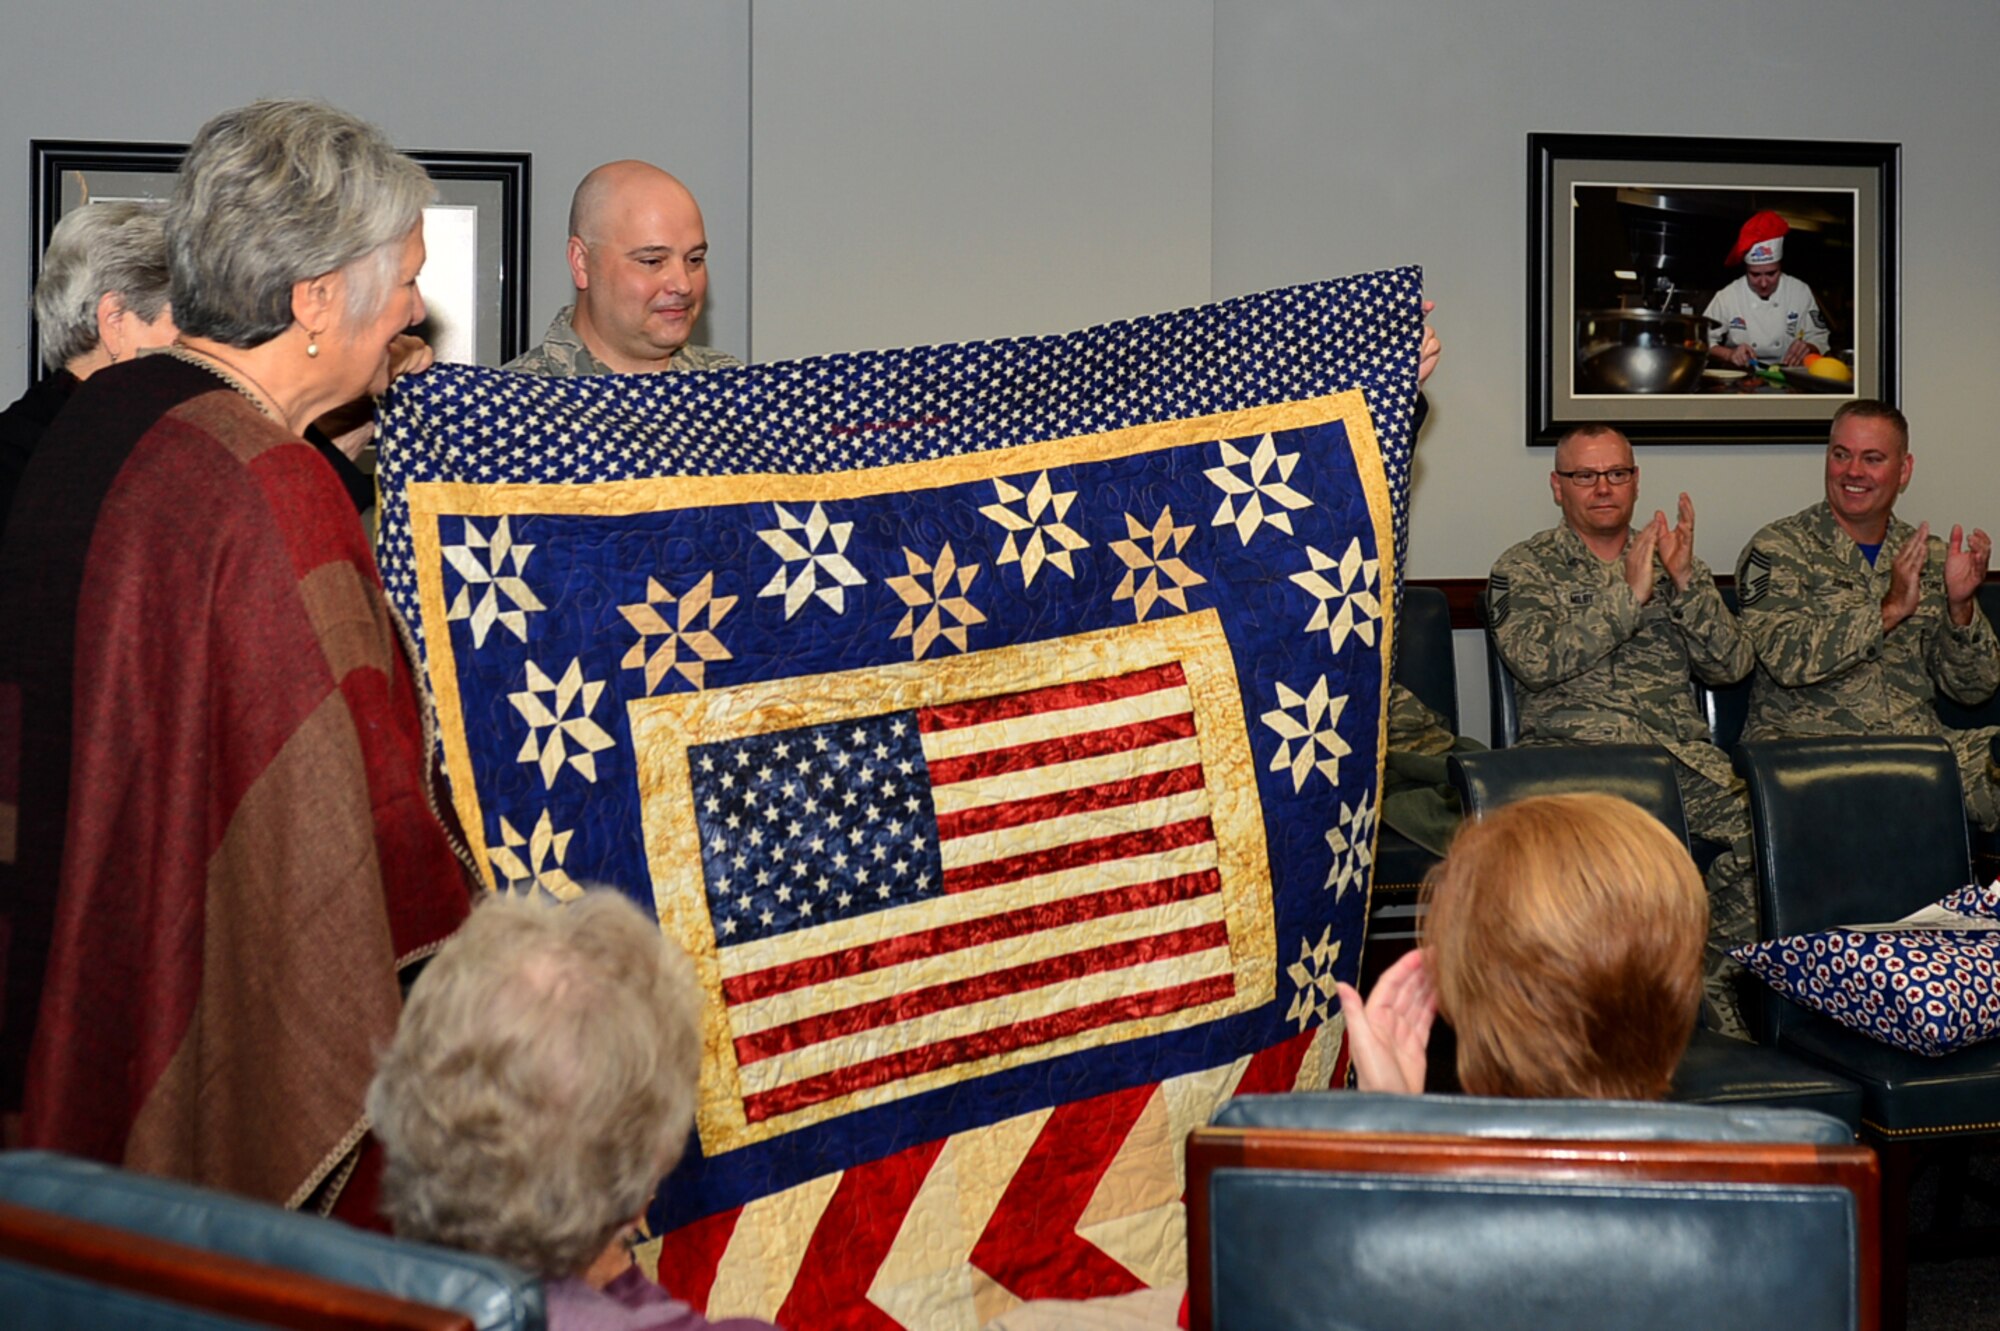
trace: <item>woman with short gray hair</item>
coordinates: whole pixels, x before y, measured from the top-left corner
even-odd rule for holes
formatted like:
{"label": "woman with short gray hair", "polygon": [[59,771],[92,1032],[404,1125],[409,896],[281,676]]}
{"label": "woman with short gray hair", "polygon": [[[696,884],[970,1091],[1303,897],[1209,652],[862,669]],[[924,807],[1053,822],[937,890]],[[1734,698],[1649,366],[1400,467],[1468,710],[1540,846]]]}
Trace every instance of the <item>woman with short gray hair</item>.
{"label": "woman with short gray hair", "polygon": [[53,229],[32,300],[41,360],[49,373],[0,414],[0,533],[4,531],[16,487],[45,430],[78,385],[100,369],[173,341],[177,331],[169,304],[169,281],[160,207],[127,199],[89,203],[70,212]]}
{"label": "woman with short gray hair", "polygon": [[[374,1052],[392,1036],[401,1003],[398,970],[428,955],[469,910],[468,879],[437,816],[416,686],[366,538],[339,479],[300,433],[325,410],[386,386],[397,337],[424,314],[417,288],[428,177],[371,125],[317,102],[266,101],[221,114],[200,129],[188,151],[163,221],[179,340],[168,351],[93,374],[47,433],[0,553],[0,688],[21,690],[20,814],[13,862],[0,865],[0,901],[12,903],[4,1050],[10,1068],[25,1060],[25,1142],[297,1206],[310,1204],[372,1222],[368,1186],[342,1189],[380,1163],[366,1145],[363,1103]],[[47,963],[39,988],[20,978]]]}
{"label": "woman with short gray hair", "polygon": [[[382,1201],[398,1236],[498,1257],[546,1279],[550,1331],[617,1326],[625,1331],[690,1331],[712,1325],[643,1277],[628,1251],[662,1179],[681,1158],[693,1120],[702,1043],[693,966],[652,919],[616,891],[596,890],[565,906],[545,898],[495,897],[484,902],[419,976],[368,1096],[368,1112],[387,1155]],[[740,1321],[722,1325],[760,1329],[764,1323]]]}
{"label": "woman with short gray hair", "polygon": [[[189,156],[201,169],[184,169],[170,206],[167,227],[174,307],[185,338],[193,345],[276,352],[269,344],[289,333],[303,333],[307,351],[340,320],[358,324],[377,318],[393,295],[401,301],[391,312],[404,316],[369,351],[382,354],[392,337],[424,316],[413,279],[422,262],[421,211],[436,193],[421,165],[393,150],[374,128],[322,103],[260,102],[209,122]],[[303,280],[338,276],[347,287],[341,304],[297,308],[295,288]],[[322,367],[299,365],[294,357],[289,378],[326,380],[329,392],[338,387]],[[359,394],[358,388],[326,404],[339,405]],[[318,303],[324,294],[308,289],[305,298]]]}
{"label": "woman with short gray hair", "polygon": [[53,230],[35,289],[34,312],[43,364],[49,371],[66,368],[79,380],[142,349],[170,344],[176,332],[169,305],[169,278],[160,205],[132,200],[92,202],[67,214]]}

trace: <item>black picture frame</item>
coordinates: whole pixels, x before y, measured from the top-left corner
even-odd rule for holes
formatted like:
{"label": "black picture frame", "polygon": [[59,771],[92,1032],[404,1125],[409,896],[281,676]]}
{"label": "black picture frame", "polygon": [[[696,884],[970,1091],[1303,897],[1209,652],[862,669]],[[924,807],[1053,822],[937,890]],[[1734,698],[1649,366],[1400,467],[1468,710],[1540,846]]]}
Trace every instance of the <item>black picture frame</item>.
{"label": "black picture frame", "polygon": [[[1606,421],[1636,442],[1668,444],[1824,443],[1832,412],[1857,395],[1897,403],[1900,389],[1900,143],[1534,133],[1528,136],[1527,444],[1550,447],[1572,425]],[[1828,339],[1826,351],[1849,366],[1846,384],[1773,365],[1773,383],[1705,357],[1690,337],[1727,331],[1705,319],[1710,300],[1731,281],[1723,261],[1745,219],[1768,209],[1791,221],[1783,268],[1806,282],[1824,319],[1802,310],[1800,327]],[[1679,391],[1641,391],[1627,385],[1667,383],[1670,374]]]}
{"label": "black picture frame", "polygon": [[[493,367],[512,359],[530,346],[529,226],[533,155],[523,152],[412,150],[407,154],[424,166],[439,188],[438,204],[426,211],[427,240],[436,216],[450,215],[451,244],[433,241],[427,264],[446,263],[435,289],[451,288],[448,304],[465,306],[462,318],[425,292],[427,303],[438,306],[428,331],[455,337],[466,358]],[[166,200],[187,148],[184,144],[38,139],[30,141],[32,234],[31,283],[39,279],[41,260],[54,227],[70,209],[100,197]],[[39,341],[31,317],[29,331],[30,383],[41,374]]]}

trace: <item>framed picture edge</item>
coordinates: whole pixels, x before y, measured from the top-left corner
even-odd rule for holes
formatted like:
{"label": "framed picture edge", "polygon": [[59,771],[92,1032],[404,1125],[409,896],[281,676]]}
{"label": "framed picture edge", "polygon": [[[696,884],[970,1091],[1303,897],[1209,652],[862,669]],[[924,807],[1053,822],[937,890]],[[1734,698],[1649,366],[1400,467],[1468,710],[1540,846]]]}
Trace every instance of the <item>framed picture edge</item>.
{"label": "framed picture edge", "polygon": [[[1879,342],[1876,397],[1898,405],[1901,391],[1901,142],[1801,139],[1745,140],[1690,136],[1531,132],[1527,136],[1527,264],[1526,445],[1551,448],[1563,432],[1584,419],[1556,418],[1556,335],[1554,195],[1557,163],[1569,159],[1741,166],[1842,167],[1874,172],[1877,196],[1872,220],[1879,237],[1874,269],[1876,307],[1875,334]],[[1816,416],[1741,420],[1707,418],[1625,421],[1609,420],[1637,444],[1824,444],[1825,422]]]}
{"label": "framed picture edge", "polygon": [[[531,344],[529,319],[532,295],[530,288],[532,152],[416,149],[404,153],[425,167],[434,180],[488,182],[500,187],[499,364],[515,358]],[[36,138],[30,140],[30,207],[31,211],[29,279],[28,383],[35,383],[42,374],[39,333],[32,314],[32,294],[51,233],[61,218],[61,175],[71,170],[177,171],[186,152],[187,144],[138,141]]]}
{"label": "framed picture edge", "polygon": [[530,289],[532,154],[528,152],[416,149],[405,153],[423,165],[434,180],[498,183],[502,193],[500,345],[499,364],[514,359],[532,344],[530,317],[532,294]]}
{"label": "framed picture edge", "polygon": [[33,316],[32,300],[51,233],[61,216],[60,176],[67,170],[111,169],[135,172],[177,170],[186,150],[186,144],[133,141],[31,138],[30,143],[30,245],[29,268],[28,384],[36,383],[43,371],[38,326]]}

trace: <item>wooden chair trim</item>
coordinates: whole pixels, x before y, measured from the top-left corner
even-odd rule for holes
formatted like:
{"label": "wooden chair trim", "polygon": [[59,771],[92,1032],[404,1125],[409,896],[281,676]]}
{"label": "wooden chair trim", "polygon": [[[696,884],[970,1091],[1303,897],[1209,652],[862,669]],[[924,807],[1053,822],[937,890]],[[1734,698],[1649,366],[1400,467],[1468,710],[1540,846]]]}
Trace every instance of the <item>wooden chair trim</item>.
{"label": "wooden chair trim", "polygon": [[1613,1174],[1666,1181],[1839,1182],[1878,1172],[1875,1153],[1866,1146],[1754,1142],[1560,1140],[1537,1138],[1475,1138],[1450,1135],[1339,1133],[1310,1129],[1204,1127],[1191,1135],[1190,1152],[1213,1156],[1217,1168],[1263,1168],[1547,1178],[1554,1173],[1595,1178]]}
{"label": "wooden chair trim", "polygon": [[467,1315],[300,1273],[0,1201],[0,1258],[141,1296],[294,1331],[475,1331]]}

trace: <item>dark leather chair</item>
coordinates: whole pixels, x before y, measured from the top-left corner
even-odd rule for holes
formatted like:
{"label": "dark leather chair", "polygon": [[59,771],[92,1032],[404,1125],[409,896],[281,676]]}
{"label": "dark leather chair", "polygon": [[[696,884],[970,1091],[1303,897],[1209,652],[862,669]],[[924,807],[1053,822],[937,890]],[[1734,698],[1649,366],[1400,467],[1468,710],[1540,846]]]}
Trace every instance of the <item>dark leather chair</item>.
{"label": "dark leather chair", "polygon": [[[1737,751],[1737,765],[1749,784],[1756,844],[1761,934],[1766,939],[1816,932],[1844,924],[1897,919],[1972,880],[1967,832],[1956,760],[1944,741],[1927,738],[1859,737],[1746,742]],[[1926,1057],[1881,1043],[1773,995],[1763,1004],[1759,1037],[1854,1082],[1861,1088],[1863,1137],[1882,1154],[1885,1325],[1900,1325],[1906,1281],[1908,1191],[1917,1145],[1942,1141],[2000,1141],[2000,1043],[1987,1043],[1940,1057]]]}
{"label": "dark leather chair", "polygon": [[1489,690],[1489,743],[1495,750],[1509,748],[1518,741],[1520,731],[1518,685],[1497,648],[1491,625],[1487,621],[1483,594],[1479,603],[1479,616],[1482,624]]}
{"label": "dark leather chair", "polygon": [[[1457,676],[1448,602],[1442,589],[1406,586],[1402,614],[1398,622],[1394,678],[1438,714],[1456,734],[1458,725]],[[1383,905],[1403,908],[1395,920],[1383,921],[1414,928],[1414,897],[1425,874],[1438,856],[1388,827],[1381,828],[1374,865],[1374,884],[1379,896],[1385,889],[1392,899]],[[1371,920],[1371,938],[1376,933]]]}
{"label": "dark leather chair", "polygon": [[[1519,685],[1500,657],[1489,626],[1485,633],[1489,682],[1493,701],[1492,716],[1493,750],[1514,748],[1519,742]],[[1594,783],[1591,773],[1597,765],[1587,758],[1570,761],[1550,759],[1546,766],[1551,778],[1575,783],[1541,789],[1536,793],[1557,793],[1559,789],[1597,790],[1624,795],[1654,812],[1644,799]],[[1704,871],[1728,847],[1688,835],[1677,792],[1673,798],[1675,817],[1671,822],[1687,842],[1698,865]],[[1587,752],[1598,753],[1652,746],[1588,746]],[[1694,685],[1697,703],[1706,706],[1698,685]],[[1735,723],[1739,732],[1742,724],[1740,715]]]}
{"label": "dark leather chair", "polygon": [[[1656,746],[1533,746],[1453,756],[1449,768],[1468,813],[1476,814],[1529,795],[1592,792],[1622,796],[1654,816],[1687,845],[1689,839],[1671,754]],[[1697,1029],[1676,1073],[1671,1095],[1675,1100],[1703,1104],[1748,1104],[1808,1108],[1832,1115],[1859,1131],[1862,1095],[1856,1086],[1820,1067],[1766,1045],[1749,1045],[1703,1027]]]}
{"label": "dark leather chair", "polygon": [[[1386,825],[1379,828],[1362,976],[1364,984],[1415,943],[1419,919],[1418,895],[1423,878],[1439,856]],[[1394,677],[1457,731],[1459,714],[1456,669],[1449,604],[1443,591],[1435,587],[1405,586],[1402,612],[1397,622]]]}
{"label": "dark leather chair", "polygon": [[[1680,836],[1703,871],[1725,848],[1690,835],[1678,789],[1674,760],[1664,748],[1648,745],[1563,746],[1514,747],[1503,752],[1526,755],[1518,759],[1493,757],[1494,752],[1458,756],[1473,759],[1471,766],[1450,768],[1467,808],[1486,807],[1528,794],[1591,792],[1619,795],[1647,810]],[[1490,785],[1492,790],[1472,788]]]}
{"label": "dark leather chair", "polygon": [[1629,800],[1657,818],[1686,844],[1688,835],[1672,757],[1664,748],[1648,745],[1536,746],[1453,755],[1447,766],[1467,812],[1476,814],[1527,796],[1590,792],[1615,795]]}
{"label": "dark leather chair", "polygon": [[[1975,729],[2000,726],[2000,690],[1975,707],[1959,703],[1939,692],[1935,700],[1935,707],[1944,725],[1954,730]],[[2000,875],[2000,831],[1989,832],[1976,826],[1969,829],[1974,863],[1982,882]],[[1987,582],[1980,587],[1977,600],[1989,621],[2000,627],[2000,582]]]}
{"label": "dark leather chair", "polygon": [[0,1153],[0,1325],[91,1326],[189,1331],[250,1325],[319,1328],[373,1326],[389,1331],[541,1331],[546,1322],[540,1281],[490,1258],[412,1243],[212,1191],[47,1152]]}
{"label": "dark leather chair", "polygon": [[1852,1143],[1843,1124],[1815,1113],[1688,1106],[1328,1093],[1238,1097],[1190,1137],[1187,1149],[1191,1324],[1195,1331],[1347,1327],[1475,1331],[1600,1326],[1630,1331],[1784,1327],[1792,1331],[1874,1326],[1877,1183],[1873,1153]]}
{"label": "dark leather chair", "polygon": [[1444,592],[1436,587],[1406,586],[1397,632],[1394,677],[1441,717],[1456,734],[1459,727],[1458,685],[1449,602]]}
{"label": "dark leather chair", "polygon": [[[1934,703],[1942,722],[1950,729],[1973,729],[2000,725],[2000,690],[1994,695],[1974,706],[1962,704],[1940,693]],[[1983,612],[1991,623],[2000,627],[2000,582],[1986,582],[1978,589],[1977,598]]]}
{"label": "dark leather chair", "polygon": [[[1697,706],[1707,724],[1712,742],[1726,753],[1733,752],[1746,724],[1754,671],[1736,684],[1712,687],[1695,679],[1692,684]],[[1733,613],[1739,608],[1736,588],[1732,585],[1719,589],[1727,608]]]}

